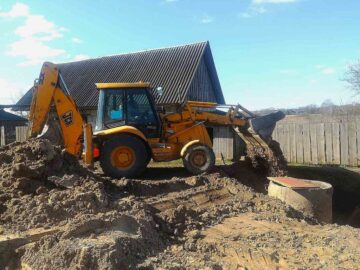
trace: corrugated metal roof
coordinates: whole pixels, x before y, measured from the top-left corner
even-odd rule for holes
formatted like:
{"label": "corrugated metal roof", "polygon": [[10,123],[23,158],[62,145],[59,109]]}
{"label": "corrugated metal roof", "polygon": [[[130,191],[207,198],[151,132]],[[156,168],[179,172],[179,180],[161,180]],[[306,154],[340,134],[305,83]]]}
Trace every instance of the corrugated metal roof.
{"label": "corrugated metal roof", "polygon": [[[219,103],[224,103],[224,99],[212,57],[210,47],[208,42],[201,42],[192,44],[174,47],[150,50],[125,54],[109,56],[99,58],[67,63],[57,64],[72,96],[80,107],[93,107],[97,106],[98,98],[98,91],[96,90],[95,83],[102,82],[137,82],[139,81],[150,82],[153,87],[162,86],[164,91],[163,95],[157,99],[157,103],[162,104],[170,104],[182,102],[186,99],[190,85],[202,57],[204,57],[215,89],[215,95]],[[30,90],[15,104],[18,106],[28,106],[31,102],[32,91]]]}
{"label": "corrugated metal roof", "polygon": [[5,111],[1,109],[0,110],[0,122],[24,122],[24,123],[28,121],[28,120],[24,118],[19,116]]}

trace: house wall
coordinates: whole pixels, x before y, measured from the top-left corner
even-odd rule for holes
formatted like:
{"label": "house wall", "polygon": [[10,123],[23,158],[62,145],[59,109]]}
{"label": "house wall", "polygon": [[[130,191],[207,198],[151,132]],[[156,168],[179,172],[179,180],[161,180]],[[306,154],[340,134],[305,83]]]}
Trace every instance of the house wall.
{"label": "house wall", "polygon": [[206,64],[204,58],[203,58],[200,63],[189,89],[187,100],[198,101],[217,102],[216,99],[212,82],[210,78],[209,72]]}
{"label": "house wall", "polygon": [[236,134],[231,127],[214,126],[212,127],[213,131],[213,148],[215,155],[217,159],[234,160],[239,160],[240,156],[244,154],[245,149],[245,145],[242,141],[240,137]]}

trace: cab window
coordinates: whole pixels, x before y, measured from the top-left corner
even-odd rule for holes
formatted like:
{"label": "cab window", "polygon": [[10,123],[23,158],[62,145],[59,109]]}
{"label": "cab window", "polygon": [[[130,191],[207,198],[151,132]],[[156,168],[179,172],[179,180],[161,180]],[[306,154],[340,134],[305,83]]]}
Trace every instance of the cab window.
{"label": "cab window", "polygon": [[118,124],[124,121],[125,121],[124,106],[124,91],[110,90],[109,91],[106,96],[105,101],[104,123],[108,125],[109,124],[116,123]]}
{"label": "cab window", "polygon": [[149,100],[149,98],[144,89],[132,89],[127,91],[127,120],[129,124],[134,124],[153,125],[157,123],[155,115]]}

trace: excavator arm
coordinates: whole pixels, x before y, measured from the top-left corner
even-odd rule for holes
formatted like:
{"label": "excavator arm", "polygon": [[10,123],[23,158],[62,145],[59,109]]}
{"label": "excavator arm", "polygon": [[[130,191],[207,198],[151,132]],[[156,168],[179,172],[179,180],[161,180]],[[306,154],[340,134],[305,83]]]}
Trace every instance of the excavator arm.
{"label": "excavator arm", "polygon": [[[91,136],[91,132],[87,132],[91,126],[85,124],[75,102],[69,94],[65,84],[58,69],[53,63],[45,62],[42,67],[39,79],[35,83],[29,118],[30,126],[30,136],[35,137],[41,134],[48,119],[51,112],[52,107],[55,107],[56,116],[59,122],[64,146],[67,152],[75,156],[80,156],[82,152],[82,145],[81,140],[85,131],[85,135]],[[84,138],[90,146],[91,138]]]}

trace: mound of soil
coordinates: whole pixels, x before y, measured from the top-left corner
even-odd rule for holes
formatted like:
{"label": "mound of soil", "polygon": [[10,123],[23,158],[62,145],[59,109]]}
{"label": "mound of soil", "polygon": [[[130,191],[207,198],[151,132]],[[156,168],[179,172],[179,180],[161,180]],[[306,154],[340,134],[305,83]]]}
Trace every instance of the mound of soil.
{"label": "mound of soil", "polygon": [[109,179],[88,170],[45,140],[31,140],[25,143],[11,145],[0,150],[1,163],[0,184],[0,269],[193,269],[357,269],[360,262],[360,231],[351,227],[320,223],[277,200],[253,189],[266,184],[266,177],[262,174],[235,164],[229,167],[220,167],[217,172],[196,176],[159,180]]}

